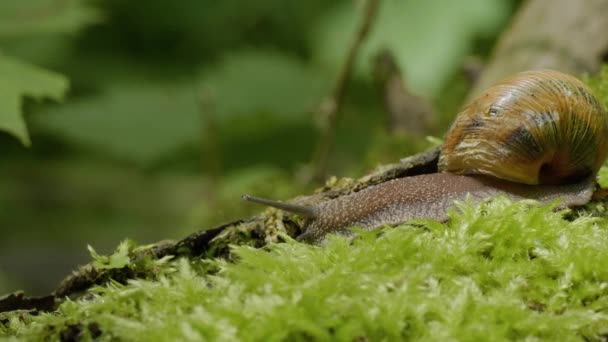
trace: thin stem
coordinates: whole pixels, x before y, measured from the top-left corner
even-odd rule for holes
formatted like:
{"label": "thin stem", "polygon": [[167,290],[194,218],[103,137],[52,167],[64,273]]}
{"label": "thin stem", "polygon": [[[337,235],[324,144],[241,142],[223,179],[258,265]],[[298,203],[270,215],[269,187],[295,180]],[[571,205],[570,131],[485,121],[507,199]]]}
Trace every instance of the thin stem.
{"label": "thin stem", "polygon": [[348,51],[345,61],[342,67],[332,91],[326,99],[321,104],[318,111],[323,121],[321,132],[321,136],[318,143],[314,157],[314,169],[313,176],[315,180],[321,181],[326,177],[328,162],[335,140],[337,125],[339,118],[339,114],[342,110],[347,85],[350,80],[354,66],[362,44],[368,35],[376,17],[380,2],[380,0],[367,0],[362,20]]}

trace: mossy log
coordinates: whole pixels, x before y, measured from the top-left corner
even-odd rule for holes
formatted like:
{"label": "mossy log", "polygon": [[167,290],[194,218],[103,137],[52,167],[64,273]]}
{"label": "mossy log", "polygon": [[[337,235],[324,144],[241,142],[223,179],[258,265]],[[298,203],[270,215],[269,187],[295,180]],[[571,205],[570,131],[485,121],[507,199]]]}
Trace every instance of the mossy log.
{"label": "mossy log", "polygon": [[[20,293],[13,293],[0,299],[0,312],[19,310],[31,310],[46,311],[53,310],[67,297],[75,298],[86,292],[90,287],[103,284],[111,280],[125,283],[129,279],[154,276],[148,261],[161,259],[170,256],[196,258],[213,258],[218,257],[231,258],[229,245],[248,245],[260,248],[269,243],[280,242],[285,234],[294,237],[302,233],[304,223],[292,214],[287,214],[273,208],[269,208],[257,216],[236,220],[211,228],[198,231],[178,241],[162,241],[151,245],[135,248],[129,252],[130,265],[120,268],[99,269],[91,263],[83,266],[65,278],[51,295],[42,297],[27,297]],[[405,158],[396,163],[383,165],[356,180],[331,178],[324,186],[311,195],[300,196],[288,201],[299,204],[311,205],[346,195],[396,178],[436,172],[439,153],[439,147]]]}

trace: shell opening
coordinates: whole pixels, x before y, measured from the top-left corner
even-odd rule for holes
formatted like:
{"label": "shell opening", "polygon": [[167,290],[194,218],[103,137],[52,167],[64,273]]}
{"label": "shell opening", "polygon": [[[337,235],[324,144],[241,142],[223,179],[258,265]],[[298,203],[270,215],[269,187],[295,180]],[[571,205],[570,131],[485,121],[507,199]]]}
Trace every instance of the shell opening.
{"label": "shell opening", "polygon": [[590,169],[582,165],[577,168],[572,168],[573,163],[566,153],[554,153],[548,158],[544,160],[539,169],[539,183],[544,184],[563,184],[568,183],[590,176],[594,172]]}

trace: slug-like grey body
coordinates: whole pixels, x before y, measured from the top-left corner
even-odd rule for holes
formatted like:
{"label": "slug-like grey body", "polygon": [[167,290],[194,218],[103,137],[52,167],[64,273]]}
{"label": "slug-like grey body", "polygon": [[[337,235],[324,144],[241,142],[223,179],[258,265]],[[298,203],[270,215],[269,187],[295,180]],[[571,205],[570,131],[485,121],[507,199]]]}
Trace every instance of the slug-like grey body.
{"label": "slug-like grey body", "polygon": [[468,197],[474,202],[484,201],[499,195],[504,195],[514,200],[533,199],[546,203],[558,199],[562,199],[562,206],[573,206],[585,204],[589,201],[593,192],[594,179],[589,178],[577,183],[562,185],[543,185],[533,186],[511,182],[483,176],[469,176],[446,173],[438,173],[395,179],[354,193],[321,203],[313,207],[300,207],[283,203],[247,197],[247,199],[301,214],[308,218],[304,233],[297,240],[313,243],[321,243],[326,234],[337,232],[346,233],[350,227],[358,227],[371,230],[386,225],[395,225],[414,219],[431,219],[445,222],[447,218],[447,210],[454,206],[454,200],[462,201]]}

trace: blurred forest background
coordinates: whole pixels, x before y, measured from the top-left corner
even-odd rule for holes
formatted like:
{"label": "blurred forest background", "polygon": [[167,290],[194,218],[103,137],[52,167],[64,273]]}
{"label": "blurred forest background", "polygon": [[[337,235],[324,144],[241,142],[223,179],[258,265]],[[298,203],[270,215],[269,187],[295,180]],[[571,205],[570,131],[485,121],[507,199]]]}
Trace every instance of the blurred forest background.
{"label": "blurred forest background", "polygon": [[[235,1],[183,0],[170,2],[161,0],[1,0],[0,5],[0,119],[3,123],[0,139],[0,293],[22,288],[33,294],[49,293],[72,268],[89,260],[86,244],[91,244],[99,253],[108,253],[123,239],[130,238],[141,244],[175,238],[259,211],[260,207],[242,203],[239,195],[249,193],[280,199],[311,191],[321,183],[313,181],[315,153],[323,128],[319,107],[334,86],[364,13],[364,1],[288,0]],[[501,0],[421,1],[383,0],[356,61],[340,113],[335,141],[324,174],[355,177],[380,164],[390,162],[432,146],[443,133],[467,94],[476,66],[488,57],[498,37],[519,5],[519,1]],[[402,82],[401,92],[426,124],[416,128],[391,116],[387,90],[395,74]]]}

